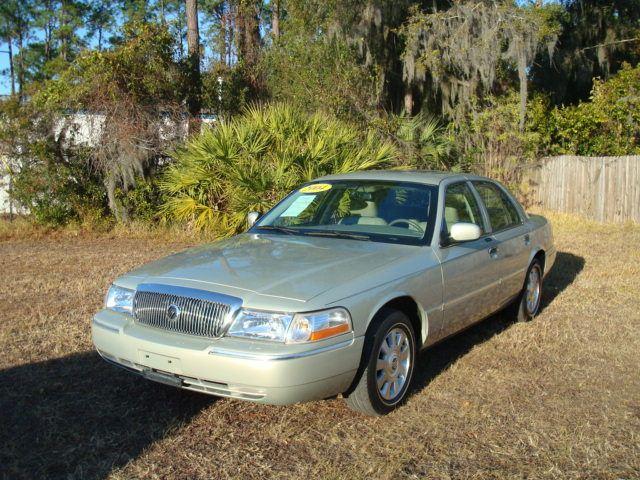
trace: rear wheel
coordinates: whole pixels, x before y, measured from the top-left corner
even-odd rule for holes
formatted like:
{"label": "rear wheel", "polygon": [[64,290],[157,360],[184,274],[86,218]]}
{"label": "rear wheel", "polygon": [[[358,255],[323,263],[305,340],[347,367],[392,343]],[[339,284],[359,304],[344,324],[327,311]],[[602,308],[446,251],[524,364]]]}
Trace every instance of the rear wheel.
{"label": "rear wheel", "polygon": [[542,264],[540,260],[536,258],[532,262],[527,272],[522,292],[515,301],[512,307],[512,311],[515,318],[518,322],[524,322],[529,321],[537,314],[540,307],[542,292],[543,273],[542,268]]}
{"label": "rear wheel", "polygon": [[413,376],[416,353],[415,333],[408,317],[401,311],[388,309],[380,312],[375,330],[371,331],[365,343],[365,349],[362,361],[364,368],[352,392],[346,396],[346,402],[352,409],[367,415],[376,416],[383,415],[395,409],[405,398]]}

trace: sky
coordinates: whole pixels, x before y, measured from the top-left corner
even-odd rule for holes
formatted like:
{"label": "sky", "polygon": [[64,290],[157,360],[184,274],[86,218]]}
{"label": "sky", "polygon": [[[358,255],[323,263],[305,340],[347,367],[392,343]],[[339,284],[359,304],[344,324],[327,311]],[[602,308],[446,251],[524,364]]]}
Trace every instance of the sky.
{"label": "sky", "polygon": [[[8,54],[0,51],[0,69],[3,73],[0,77],[0,95],[6,95],[10,93],[10,77],[8,72],[9,66]],[[0,46],[0,50],[7,50],[7,44],[3,42]],[[4,74],[5,69],[8,71]]]}

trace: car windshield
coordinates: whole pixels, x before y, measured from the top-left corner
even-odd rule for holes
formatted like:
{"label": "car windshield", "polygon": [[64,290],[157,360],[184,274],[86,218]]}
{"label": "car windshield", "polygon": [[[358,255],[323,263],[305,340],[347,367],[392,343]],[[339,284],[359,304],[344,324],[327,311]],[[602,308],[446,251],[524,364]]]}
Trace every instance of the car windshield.
{"label": "car windshield", "polygon": [[324,236],[415,244],[422,243],[427,237],[427,233],[432,232],[437,194],[437,187],[406,182],[370,181],[355,181],[351,180],[308,184],[289,195],[258,221],[251,231],[296,235]]}

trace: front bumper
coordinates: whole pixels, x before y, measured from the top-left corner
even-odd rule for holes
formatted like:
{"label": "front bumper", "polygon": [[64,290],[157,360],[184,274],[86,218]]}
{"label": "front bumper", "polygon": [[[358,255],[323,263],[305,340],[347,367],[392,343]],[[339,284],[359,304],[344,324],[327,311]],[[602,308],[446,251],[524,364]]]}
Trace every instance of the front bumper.
{"label": "front bumper", "polygon": [[210,339],[172,333],[135,323],[130,316],[108,310],[103,310],[95,315],[92,324],[92,336],[95,347],[105,360],[151,379],[190,390],[263,403],[281,405],[325,398],[344,392],[351,385],[360,361],[364,338],[344,335],[312,345],[280,345],[230,338]]}

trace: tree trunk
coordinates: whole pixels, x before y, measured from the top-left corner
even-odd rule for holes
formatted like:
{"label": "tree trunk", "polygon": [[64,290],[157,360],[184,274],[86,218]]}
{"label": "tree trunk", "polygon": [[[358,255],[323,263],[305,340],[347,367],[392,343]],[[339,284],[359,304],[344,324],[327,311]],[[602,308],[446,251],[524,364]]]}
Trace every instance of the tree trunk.
{"label": "tree trunk", "polygon": [[238,5],[237,16],[237,28],[239,44],[238,45],[240,60],[244,61],[246,65],[256,65],[258,57],[258,50],[260,43],[260,35],[258,13],[257,7],[254,0],[240,0]]}
{"label": "tree trunk", "polygon": [[404,96],[404,108],[406,115],[411,116],[413,112],[414,104],[413,94],[411,86],[406,86],[406,88]]}
{"label": "tree trunk", "polygon": [[104,181],[105,187],[107,192],[108,202],[108,206],[115,218],[118,223],[127,223],[129,220],[129,213],[127,209],[117,200],[115,192],[117,187],[115,179],[112,174],[108,174]]}
{"label": "tree trunk", "polygon": [[45,51],[45,57],[46,61],[51,60],[52,46],[53,19],[55,13],[52,6],[51,1],[46,1],[44,4],[48,15],[48,19],[45,24],[43,28],[44,29],[45,43],[44,47]]}
{"label": "tree trunk", "polygon": [[278,38],[280,35],[280,0],[271,0],[272,10],[271,14],[272,16],[271,21],[272,19],[272,34],[274,38]]}
{"label": "tree trunk", "polygon": [[13,190],[13,173],[11,170],[9,173],[8,198],[9,200],[9,217],[10,221],[13,221],[14,217],[14,211]]}
{"label": "tree trunk", "polygon": [[18,84],[18,93],[20,102],[22,102],[23,98],[24,74],[24,69],[23,46],[23,33],[24,32],[20,31],[17,38],[18,42],[19,55],[18,58],[18,70],[17,74]]}
{"label": "tree trunk", "polygon": [[61,44],[60,51],[62,59],[67,63],[68,57],[68,36],[66,27],[68,19],[67,14],[66,8],[67,4],[64,0],[61,4],[60,17],[60,23],[61,29],[65,32],[61,38]]}
{"label": "tree trunk", "polygon": [[220,17],[220,37],[218,42],[219,44],[219,55],[221,63],[227,63],[227,50],[228,28],[228,14],[222,10]]}
{"label": "tree trunk", "polygon": [[187,34],[189,79],[187,103],[190,117],[189,124],[189,135],[199,132],[199,118],[201,107],[200,49],[199,42],[197,0],[186,0]]}
{"label": "tree trunk", "polygon": [[519,131],[522,132],[525,126],[526,112],[528,91],[527,78],[526,72],[527,64],[526,59],[524,55],[520,55],[518,62],[518,71],[520,87],[520,98],[519,121]]}
{"label": "tree trunk", "polygon": [[245,51],[244,33],[245,29],[242,0],[239,0],[236,5],[234,11],[234,33],[233,40],[235,44],[237,55],[237,61],[244,61]]}
{"label": "tree trunk", "polygon": [[108,204],[110,210],[115,217],[117,222],[120,222],[120,218],[119,211],[115,194],[116,184],[112,176],[108,175],[104,180],[105,188],[107,192]]}
{"label": "tree trunk", "polygon": [[9,66],[10,70],[11,90],[11,95],[14,96],[16,92],[15,81],[15,76],[13,58],[13,54],[12,39],[10,38],[7,43],[8,43]]}
{"label": "tree trunk", "polygon": [[45,36],[44,49],[45,58],[47,61],[51,59],[51,35],[49,26],[47,25],[44,29]]}
{"label": "tree trunk", "polygon": [[260,81],[256,74],[255,66],[257,65],[259,58],[259,51],[261,42],[258,6],[254,0],[239,0],[236,16],[236,29],[238,41],[238,60],[244,65],[245,75],[254,92],[258,92],[261,88]]}

